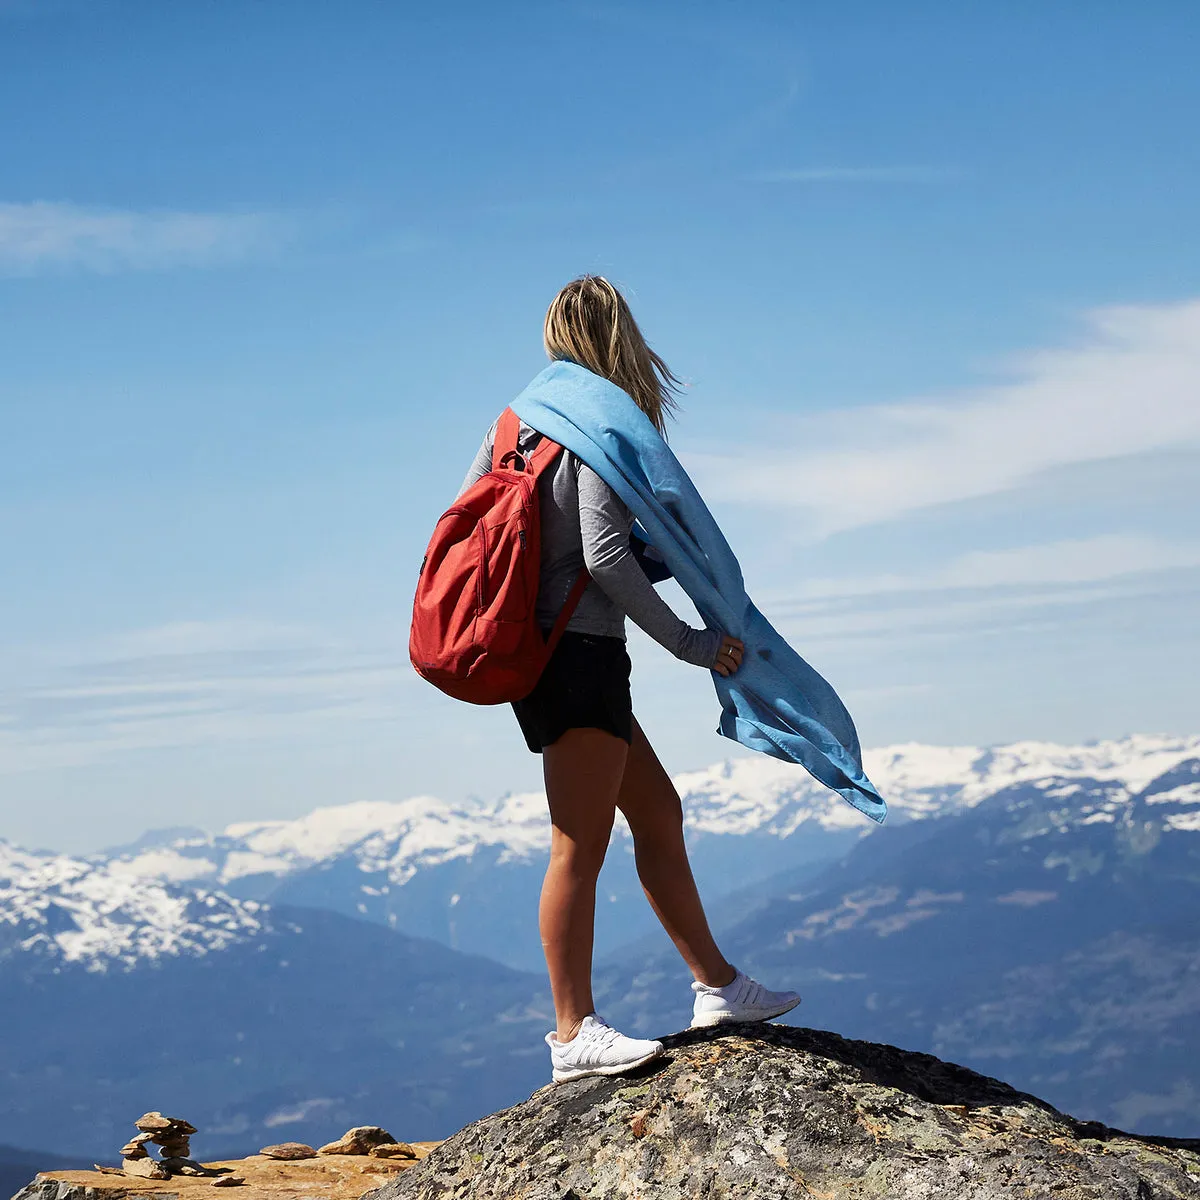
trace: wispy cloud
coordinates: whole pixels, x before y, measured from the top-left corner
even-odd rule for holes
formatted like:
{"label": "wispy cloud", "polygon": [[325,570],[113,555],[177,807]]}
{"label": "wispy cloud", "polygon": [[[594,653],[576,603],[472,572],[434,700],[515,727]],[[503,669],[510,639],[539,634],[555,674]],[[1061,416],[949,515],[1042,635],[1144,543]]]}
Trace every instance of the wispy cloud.
{"label": "wispy cloud", "polygon": [[810,581],[788,594],[794,599],[819,600],[903,592],[924,592],[970,589],[1041,588],[1051,586],[1095,584],[1131,575],[1200,568],[1200,540],[1179,541],[1138,534],[1107,534],[1001,549],[971,551],[929,571],[906,574],[897,573]]}
{"label": "wispy cloud", "polygon": [[247,621],[180,622],[102,640],[57,665],[9,662],[0,689],[0,774],[96,762],[117,753],[169,747],[241,743],[326,735],[339,724],[396,719],[399,693],[415,680],[402,645],[353,645],[331,640],[308,628]]}
{"label": "wispy cloud", "polygon": [[64,203],[36,202],[28,203],[0,203],[0,274],[21,275],[68,269],[107,273],[130,270],[159,270],[180,267],[205,267],[230,263],[276,249],[294,234],[294,222],[278,214],[255,212],[238,213],[128,210],[87,207]]}
{"label": "wispy cloud", "polygon": [[1189,611],[1200,588],[1200,540],[1179,541],[1138,534],[1105,534],[997,550],[973,551],[925,571],[818,579],[762,596],[764,610],[807,646],[877,640],[893,646],[898,636],[946,642],[967,637],[975,640],[984,631],[1006,637],[1038,627],[1060,631],[1081,629],[1090,621],[1105,629],[1116,611],[1140,613],[1150,596],[1167,602],[1171,612]]}
{"label": "wispy cloud", "polygon": [[826,165],[761,171],[753,175],[754,181],[770,183],[938,183],[954,178],[958,172],[945,168],[911,165],[873,166],[840,166]]}
{"label": "wispy cloud", "polygon": [[1176,305],[1111,308],[1090,313],[1078,343],[1027,355],[1016,362],[1012,381],[918,402],[873,405],[802,419],[764,445],[685,456],[703,491],[712,498],[795,510],[816,537],[891,520],[916,510],[1015,489],[1044,473],[1070,465],[1200,444],[1200,300]]}
{"label": "wispy cloud", "polygon": [[[1171,632],[1182,631],[1200,592],[1200,579],[1193,573],[1180,575],[1174,587],[1165,588],[1150,575],[1134,575],[1090,584],[992,589],[966,589],[838,597],[819,602],[778,603],[765,606],[771,619],[802,653],[861,643],[875,643],[892,655],[903,641],[903,656],[921,673],[921,654],[915,653],[916,641],[965,644],[969,653],[979,653],[985,637],[1018,658],[1031,633],[1039,631],[1057,639],[1074,638],[1091,644],[1093,654],[1102,654],[1117,642],[1137,637],[1127,631],[1138,628],[1148,602],[1154,599],[1156,611],[1168,613]],[[1190,656],[1195,644],[1191,640],[1179,653]],[[1031,670],[1038,664],[1026,658]]]}

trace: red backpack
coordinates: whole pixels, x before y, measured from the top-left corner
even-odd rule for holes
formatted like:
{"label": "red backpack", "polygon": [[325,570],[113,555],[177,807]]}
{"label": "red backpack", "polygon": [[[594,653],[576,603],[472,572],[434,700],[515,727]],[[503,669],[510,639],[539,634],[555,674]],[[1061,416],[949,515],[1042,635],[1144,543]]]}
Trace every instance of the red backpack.
{"label": "red backpack", "polygon": [[438,521],[421,566],[414,602],[410,639],[410,659],[418,673],[450,696],[476,704],[495,704],[521,699],[533,689],[590,579],[585,569],[576,580],[548,638],[544,638],[535,616],[541,554],[538,478],[555,461],[563,447],[544,437],[526,457],[517,450],[519,418],[507,408],[497,424],[491,471],[472,485]]}

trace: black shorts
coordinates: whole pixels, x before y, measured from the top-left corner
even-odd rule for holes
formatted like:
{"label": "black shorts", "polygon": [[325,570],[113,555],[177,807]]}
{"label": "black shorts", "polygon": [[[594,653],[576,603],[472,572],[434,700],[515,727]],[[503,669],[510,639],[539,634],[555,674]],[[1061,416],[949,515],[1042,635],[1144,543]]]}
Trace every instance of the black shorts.
{"label": "black shorts", "polygon": [[631,665],[624,641],[620,638],[569,632],[564,633],[536,686],[528,696],[512,705],[529,749],[539,754],[571,728],[597,728],[606,731],[632,744],[632,712],[630,686]]}

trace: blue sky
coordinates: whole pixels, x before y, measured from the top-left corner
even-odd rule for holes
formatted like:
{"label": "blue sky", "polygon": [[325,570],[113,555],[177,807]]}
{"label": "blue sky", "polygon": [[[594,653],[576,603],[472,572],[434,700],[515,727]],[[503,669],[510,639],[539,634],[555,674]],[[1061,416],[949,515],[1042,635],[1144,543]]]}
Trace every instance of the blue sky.
{"label": "blue sky", "polygon": [[[433,693],[406,666],[407,611],[422,546],[493,416],[541,366],[540,316],[557,287],[581,271],[602,271],[624,287],[650,340],[689,385],[672,439],[738,549],[758,604],[847,697],[866,744],[1084,738],[1200,729],[1196,603],[1200,580],[1200,169],[1196,148],[1200,14],[1192,3],[480,5],[0,2],[0,836],[33,845],[91,849],[152,827],[295,815],[319,804],[431,792],[453,799],[539,784],[508,710],[467,710]],[[695,768],[737,751],[713,733],[717,712],[708,680],[634,634],[635,705],[671,769]]]}

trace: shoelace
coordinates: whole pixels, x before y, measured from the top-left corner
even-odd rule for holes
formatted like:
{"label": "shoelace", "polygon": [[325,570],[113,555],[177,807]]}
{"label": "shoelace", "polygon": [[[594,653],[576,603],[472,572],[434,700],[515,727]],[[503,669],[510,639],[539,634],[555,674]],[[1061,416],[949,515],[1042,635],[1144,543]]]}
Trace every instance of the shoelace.
{"label": "shoelace", "polygon": [[621,1036],[619,1032],[613,1028],[602,1024],[589,1040],[597,1050],[606,1050]]}

